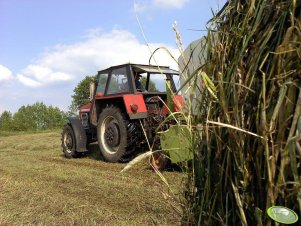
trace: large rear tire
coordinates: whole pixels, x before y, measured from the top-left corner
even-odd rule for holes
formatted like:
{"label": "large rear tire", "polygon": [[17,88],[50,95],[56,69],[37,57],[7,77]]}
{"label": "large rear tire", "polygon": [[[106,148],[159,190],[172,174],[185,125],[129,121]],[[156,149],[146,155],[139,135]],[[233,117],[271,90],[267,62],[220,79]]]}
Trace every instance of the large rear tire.
{"label": "large rear tire", "polygon": [[99,120],[97,130],[98,143],[103,156],[106,161],[111,162],[116,162],[120,160],[126,152],[127,144],[128,144],[127,139],[127,133],[126,122],[123,117],[121,112],[120,112],[119,108],[115,107],[107,107],[100,113]]}
{"label": "large rear tire", "polygon": [[79,154],[80,153],[76,152],[76,142],[74,132],[71,126],[71,125],[68,124],[64,126],[62,133],[62,139],[61,137],[63,152],[66,158],[74,158],[79,156]]}

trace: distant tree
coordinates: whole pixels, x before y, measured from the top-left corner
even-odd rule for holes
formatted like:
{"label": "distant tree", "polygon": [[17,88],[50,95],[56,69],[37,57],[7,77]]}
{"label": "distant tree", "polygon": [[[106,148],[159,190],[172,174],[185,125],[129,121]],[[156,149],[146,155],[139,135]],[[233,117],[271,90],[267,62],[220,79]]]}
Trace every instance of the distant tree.
{"label": "distant tree", "polygon": [[30,105],[20,107],[18,111],[13,115],[12,120],[12,130],[17,131],[40,130],[59,128],[65,124],[65,119],[67,114],[56,107],[51,106],[47,106],[42,102],[37,102],[36,104]]}
{"label": "distant tree", "polygon": [[0,130],[5,131],[10,131],[12,128],[12,113],[8,111],[5,111],[1,114],[0,119]]}
{"label": "distant tree", "polygon": [[33,126],[33,128],[31,129],[40,130],[48,128],[48,124],[47,121],[50,120],[51,115],[48,115],[47,112],[47,107],[44,103],[40,102],[38,102],[30,106],[27,106],[28,109],[27,110],[32,114],[31,118]]}
{"label": "distant tree", "polygon": [[29,106],[21,106],[16,113],[14,113],[13,117],[12,130],[17,131],[21,131],[34,130],[34,127],[33,116],[30,111],[28,107]]}
{"label": "distant tree", "polygon": [[94,76],[86,76],[85,78],[78,83],[78,85],[74,88],[72,98],[72,102],[70,106],[69,107],[69,114],[73,115],[71,114],[77,113],[77,112],[82,105],[89,103],[89,94],[90,88],[89,90],[90,83],[94,81]]}
{"label": "distant tree", "polygon": [[38,102],[28,107],[32,115],[32,119],[34,123],[34,129],[39,130],[47,129],[51,129],[63,126],[64,122],[65,124],[66,113],[65,113],[58,108],[56,107],[51,106],[47,106],[43,103],[42,102]]}
{"label": "distant tree", "polygon": [[58,108],[58,107],[49,106],[47,109],[47,115],[50,117],[47,117],[47,127],[48,129],[59,128],[63,127],[63,126],[66,122],[67,113],[66,113]]}

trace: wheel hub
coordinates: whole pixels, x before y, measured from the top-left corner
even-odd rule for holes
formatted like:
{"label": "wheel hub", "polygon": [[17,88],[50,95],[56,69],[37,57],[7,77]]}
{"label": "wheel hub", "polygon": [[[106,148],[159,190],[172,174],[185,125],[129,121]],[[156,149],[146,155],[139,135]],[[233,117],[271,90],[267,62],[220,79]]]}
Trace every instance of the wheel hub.
{"label": "wheel hub", "polygon": [[118,146],[120,142],[120,138],[118,125],[117,125],[114,123],[110,123],[108,127],[106,129],[104,135],[106,142],[106,143],[112,147],[114,147]]}
{"label": "wheel hub", "polygon": [[65,146],[68,150],[72,148],[73,144],[73,142],[70,134],[67,134],[65,137],[64,142],[65,140],[64,144],[65,142]]}

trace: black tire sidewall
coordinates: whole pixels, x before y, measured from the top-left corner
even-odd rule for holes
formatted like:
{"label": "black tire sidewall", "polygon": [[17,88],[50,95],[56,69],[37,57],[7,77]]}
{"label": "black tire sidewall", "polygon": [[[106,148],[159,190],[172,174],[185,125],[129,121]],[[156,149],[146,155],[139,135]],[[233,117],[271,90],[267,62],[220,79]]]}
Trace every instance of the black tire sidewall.
{"label": "black tire sidewall", "polygon": [[[76,148],[76,144],[74,132],[71,126],[71,125],[68,124],[64,126],[62,133],[62,144],[63,152],[66,158],[72,158],[77,156]],[[67,148],[64,142],[64,138],[66,134],[70,133],[68,134],[70,134],[72,140],[73,146],[72,144],[72,148],[67,150]]]}
{"label": "black tire sidewall", "polygon": [[[118,107],[106,107],[101,113],[99,117],[97,129],[97,135],[99,147],[102,154],[105,160],[109,162],[118,162],[126,152],[127,144],[127,133],[126,124],[121,112]],[[112,117],[117,121],[119,129],[120,136],[119,140],[120,138],[118,149],[117,151],[112,153],[108,152],[105,146],[103,145],[104,139],[101,134],[101,127],[107,117]]]}

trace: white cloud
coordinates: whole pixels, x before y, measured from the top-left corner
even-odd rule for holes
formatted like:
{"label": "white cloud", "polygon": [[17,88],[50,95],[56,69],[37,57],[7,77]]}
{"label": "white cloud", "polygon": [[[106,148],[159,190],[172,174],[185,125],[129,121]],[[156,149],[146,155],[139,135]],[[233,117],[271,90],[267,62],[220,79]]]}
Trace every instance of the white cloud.
{"label": "white cloud", "polygon": [[[58,45],[46,52],[33,64],[29,65],[17,75],[17,79],[26,86],[33,87],[39,87],[73,80],[74,81],[78,81],[87,75],[93,75],[97,73],[97,71],[110,66],[131,62],[132,63],[140,63],[147,64],[151,53],[147,47],[147,46],[139,42],[134,35],[127,31],[115,29],[108,33],[104,33],[99,30],[88,35],[84,41],[68,45],[64,44]],[[172,60],[165,51],[158,51],[155,55],[158,64],[169,65],[177,68],[176,64]],[[166,46],[172,53],[177,54],[178,51],[172,47],[169,47],[161,43],[151,43],[150,46],[153,50],[160,46]]]}
{"label": "white cloud", "polygon": [[179,9],[183,8],[185,4],[189,2],[189,0],[136,0],[138,1],[134,1],[134,12],[139,14],[143,14],[143,15],[148,17],[148,19],[151,19],[151,12],[155,11],[158,9],[172,10],[173,9]]}
{"label": "white cloud", "polygon": [[165,9],[181,9],[185,4],[189,2],[189,0],[140,0],[134,2],[134,11],[138,13],[144,13],[147,11],[152,9],[153,10],[160,8]]}
{"label": "white cloud", "polygon": [[162,8],[169,8],[167,9],[174,8],[179,9],[183,7],[189,0],[153,0],[155,6]]}
{"label": "white cloud", "polygon": [[149,3],[143,2],[134,2],[134,12],[139,13],[144,13],[148,8]]}
{"label": "white cloud", "polygon": [[59,72],[54,72],[51,67],[46,67],[42,65],[37,64],[35,65],[28,65],[21,73],[17,75],[17,79],[23,84],[26,86],[33,87],[38,87],[63,81],[66,81],[71,80],[71,76],[65,73],[58,71]]}
{"label": "white cloud", "polygon": [[37,81],[33,79],[23,75],[24,74],[17,74],[17,78],[23,85],[34,88],[42,86],[42,83]]}
{"label": "white cloud", "polygon": [[0,64],[0,81],[9,80],[13,79],[13,73],[6,67]]}

